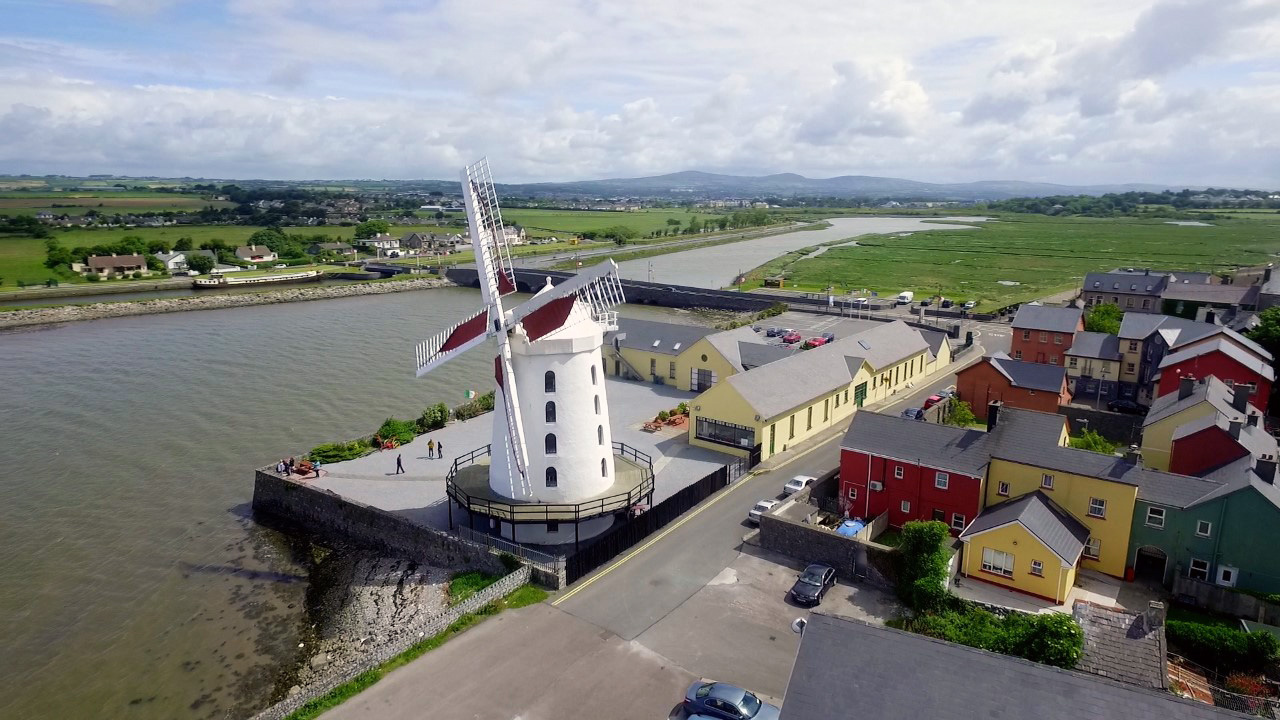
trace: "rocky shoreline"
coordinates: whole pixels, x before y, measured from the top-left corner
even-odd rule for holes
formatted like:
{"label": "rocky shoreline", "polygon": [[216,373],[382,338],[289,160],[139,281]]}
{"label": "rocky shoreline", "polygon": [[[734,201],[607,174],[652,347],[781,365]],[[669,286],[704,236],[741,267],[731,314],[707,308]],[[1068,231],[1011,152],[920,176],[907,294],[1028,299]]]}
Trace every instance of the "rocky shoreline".
{"label": "rocky shoreline", "polygon": [[431,277],[395,281],[312,287],[293,287],[254,293],[198,295],[131,302],[98,302],[90,304],[16,310],[0,313],[0,330],[79,321],[150,314],[253,306],[258,305],[370,295],[436,288],[451,285],[445,278]]}

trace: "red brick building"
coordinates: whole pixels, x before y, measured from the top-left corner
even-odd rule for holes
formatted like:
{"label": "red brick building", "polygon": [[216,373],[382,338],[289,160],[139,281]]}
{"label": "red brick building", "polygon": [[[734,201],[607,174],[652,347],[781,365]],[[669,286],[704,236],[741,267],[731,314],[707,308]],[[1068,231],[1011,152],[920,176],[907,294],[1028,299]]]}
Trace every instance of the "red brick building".
{"label": "red brick building", "polygon": [[1065,353],[1071,347],[1075,334],[1084,330],[1083,315],[1081,309],[1028,304],[1020,306],[1012,324],[1013,334],[1010,354],[1013,359],[1031,362],[1062,366],[1066,364]]}
{"label": "red brick building", "polygon": [[1071,399],[1065,367],[1014,360],[1001,352],[958,372],[956,376],[957,393],[960,399],[968,403],[977,417],[985,420],[989,403],[998,401],[1009,407],[1056,413],[1060,405],[1069,403]]}
{"label": "red brick building", "polygon": [[1160,397],[1177,391],[1182,377],[1190,376],[1198,378],[1212,375],[1231,386],[1247,385],[1253,392],[1253,403],[1264,409],[1267,405],[1275,375],[1271,363],[1271,358],[1266,354],[1240,344],[1228,336],[1218,335],[1167,355],[1160,362],[1156,386],[1155,397]]}

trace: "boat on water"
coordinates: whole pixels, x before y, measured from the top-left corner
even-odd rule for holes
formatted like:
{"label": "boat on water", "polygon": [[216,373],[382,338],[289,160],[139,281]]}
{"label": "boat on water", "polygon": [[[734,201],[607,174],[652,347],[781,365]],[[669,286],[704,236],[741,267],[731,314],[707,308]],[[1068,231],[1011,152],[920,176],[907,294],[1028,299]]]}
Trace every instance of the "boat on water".
{"label": "boat on water", "polygon": [[302,272],[242,277],[215,272],[206,278],[198,278],[193,281],[193,287],[197,289],[212,289],[241,286],[307,282],[319,280],[323,274],[320,270],[311,270]]}

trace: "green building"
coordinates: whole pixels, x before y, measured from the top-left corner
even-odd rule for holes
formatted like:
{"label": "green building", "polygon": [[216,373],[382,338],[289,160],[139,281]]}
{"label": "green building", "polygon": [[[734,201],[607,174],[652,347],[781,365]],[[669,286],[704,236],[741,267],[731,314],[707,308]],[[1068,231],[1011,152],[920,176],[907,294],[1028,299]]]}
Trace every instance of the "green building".
{"label": "green building", "polygon": [[1204,475],[1203,487],[1190,486],[1178,506],[1137,501],[1130,538],[1130,556],[1134,574],[1139,578],[1158,579],[1168,586],[1177,574],[1227,587],[1264,592],[1280,592],[1280,489],[1276,485],[1276,456],[1246,456]]}

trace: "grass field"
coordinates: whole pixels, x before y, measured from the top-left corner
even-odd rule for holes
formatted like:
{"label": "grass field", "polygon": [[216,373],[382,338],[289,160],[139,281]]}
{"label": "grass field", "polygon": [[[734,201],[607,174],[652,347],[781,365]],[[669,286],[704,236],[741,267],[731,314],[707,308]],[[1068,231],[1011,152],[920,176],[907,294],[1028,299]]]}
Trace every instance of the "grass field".
{"label": "grass field", "polygon": [[[682,228],[687,225],[689,219],[697,217],[700,222],[717,215],[706,213],[695,213],[680,209],[651,209],[633,212],[605,211],[579,211],[528,209],[517,209],[502,210],[503,221],[523,225],[528,233],[538,236],[559,235],[594,230],[601,230],[608,227],[621,225],[633,228],[643,237],[656,229],[668,229],[667,220],[678,219]],[[722,215],[730,213],[726,210]]]}
{"label": "grass field", "polygon": [[19,280],[32,284],[42,283],[54,275],[51,271],[44,267],[45,249],[43,240],[31,238],[0,238],[0,291],[16,288]]}
{"label": "grass field", "polygon": [[1010,214],[971,230],[940,230],[900,237],[881,235],[858,238],[859,247],[835,248],[808,260],[792,254],[749,272],[747,288],[760,287],[764,278],[784,271],[790,288],[818,290],[831,285],[844,292],[865,287],[886,296],[913,289],[919,297],[939,294],[953,299],[978,301],[979,309],[992,309],[1078,287],[1085,273],[1122,266],[1138,266],[1172,270],[1218,270],[1269,262],[1280,249],[1280,217],[1270,221],[1256,218],[1219,220],[1209,227],[1172,226],[1157,220],[1065,218]]}
{"label": "grass field", "polygon": [[235,207],[235,203],[208,200],[192,195],[122,191],[118,193],[0,193],[0,215],[33,215],[42,211],[78,216],[92,209],[105,213],[140,211],[195,211],[211,205],[216,208]]}

